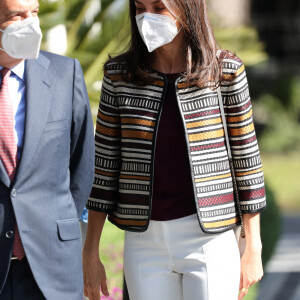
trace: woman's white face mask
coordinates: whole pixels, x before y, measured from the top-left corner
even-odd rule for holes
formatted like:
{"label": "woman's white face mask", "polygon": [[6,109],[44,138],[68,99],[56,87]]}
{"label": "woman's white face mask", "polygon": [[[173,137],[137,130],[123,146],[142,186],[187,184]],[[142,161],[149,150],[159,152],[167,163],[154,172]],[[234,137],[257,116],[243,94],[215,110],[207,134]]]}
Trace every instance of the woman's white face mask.
{"label": "woman's white face mask", "polygon": [[178,35],[179,31],[176,25],[176,21],[170,17],[165,15],[149,13],[145,12],[136,16],[136,21],[139,32],[149,52],[151,52],[158,48],[171,42]]}
{"label": "woman's white face mask", "polygon": [[39,17],[30,17],[23,20],[14,23],[6,27],[4,30],[0,29],[3,32],[1,42],[2,42],[2,46],[1,50],[5,51],[10,57],[17,59],[33,59],[37,58],[39,53],[42,36],[42,34],[39,23]]}

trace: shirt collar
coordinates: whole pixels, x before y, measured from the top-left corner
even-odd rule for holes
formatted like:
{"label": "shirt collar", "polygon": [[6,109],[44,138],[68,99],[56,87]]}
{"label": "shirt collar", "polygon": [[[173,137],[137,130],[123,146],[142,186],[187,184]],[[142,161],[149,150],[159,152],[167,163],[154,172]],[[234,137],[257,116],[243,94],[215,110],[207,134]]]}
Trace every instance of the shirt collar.
{"label": "shirt collar", "polygon": [[[15,67],[11,68],[11,71],[22,80],[24,81],[25,71],[25,62],[24,60],[22,61],[17,65]],[[0,66],[0,70],[4,67]]]}

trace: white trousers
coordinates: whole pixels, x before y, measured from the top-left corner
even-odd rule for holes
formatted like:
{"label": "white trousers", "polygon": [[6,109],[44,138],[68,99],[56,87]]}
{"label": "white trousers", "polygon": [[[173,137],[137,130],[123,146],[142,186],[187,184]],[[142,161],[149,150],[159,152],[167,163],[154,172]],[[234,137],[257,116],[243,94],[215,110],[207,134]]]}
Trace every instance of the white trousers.
{"label": "white trousers", "polygon": [[196,215],[169,221],[151,221],[148,230],[142,233],[125,232],[124,266],[125,276],[131,300],[237,300],[240,276],[240,257],[236,240],[232,230],[219,234],[204,234],[199,226],[198,220]]}

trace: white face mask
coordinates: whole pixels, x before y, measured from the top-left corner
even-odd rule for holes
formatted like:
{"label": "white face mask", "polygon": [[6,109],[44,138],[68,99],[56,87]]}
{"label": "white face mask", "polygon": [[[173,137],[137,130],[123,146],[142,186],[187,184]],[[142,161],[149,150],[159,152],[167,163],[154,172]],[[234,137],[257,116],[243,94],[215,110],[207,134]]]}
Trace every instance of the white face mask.
{"label": "white face mask", "polygon": [[174,20],[168,16],[164,15],[149,13],[143,13],[136,16],[136,22],[141,36],[146,45],[149,52],[151,52],[158,48],[171,42],[175,38],[179,31],[176,25],[176,20]]}
{"label": "white face mask", "polygon": [[5,51],[10,57],[17,59],[33,59],[37,58],[39,53],[42,36],[42,34],[39,23],[39,17],[30,17],[23,20],[14,23],[6,27],[4,30],[0,29],[3,32],[1,42],[2,40],[2,46],[1,50]]}

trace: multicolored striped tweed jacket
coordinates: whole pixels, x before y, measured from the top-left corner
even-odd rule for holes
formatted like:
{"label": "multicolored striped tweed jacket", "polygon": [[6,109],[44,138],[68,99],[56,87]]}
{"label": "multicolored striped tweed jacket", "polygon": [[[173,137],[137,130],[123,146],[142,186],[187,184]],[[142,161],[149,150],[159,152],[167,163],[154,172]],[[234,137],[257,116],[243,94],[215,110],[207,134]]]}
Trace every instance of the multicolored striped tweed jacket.
{"label": "multicolored striped tweed jacket", "polygon": [[[97,120],[95,140],[96,148],[95,178],[93,188],[87,205],[88,209],[108,213],[108,219],[120,228],[131,231],[145,231],[148,227],[151,211],[151,202],[153,182],[153,173],[160,170],[154,170],[155,142],[168,79],[162,74],[151,74],[151,83],[143,87],[123,82],[123,75],[126,71],[124,64],[112,63],[106,66]],[[185,130],[197,212],[201,229],[208,234],[225,231],[235,226],[239,221],[236,205],[234,201],[232,179],[225,145],[217,92],[208,88],[202,89],[195,86],[190,86],[181,78],[176,82],[177,100]],[[252,109],[244,66],[241,60],[222,51],[223,59],[223,77],[221,88],[239,192],[242,213],[262,212],[266,205],[264,182],[262,167],[252,117]],[[170,145],[170,151],[177,145]]]}

